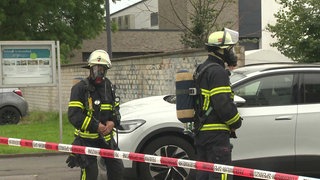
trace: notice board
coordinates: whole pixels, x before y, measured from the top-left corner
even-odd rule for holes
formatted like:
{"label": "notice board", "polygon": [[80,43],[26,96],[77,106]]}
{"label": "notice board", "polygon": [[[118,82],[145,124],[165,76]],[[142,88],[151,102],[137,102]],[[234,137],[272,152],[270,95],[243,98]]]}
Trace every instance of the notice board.
{"label": "notice board", "polygon": [[0,67],[0,72],[1,76],[0,85],[2,87],[17,87],[40,86],[56,86],[56,45],[54,41],[0,41],[0,50],[1,48],[0,57],[1,62]]}

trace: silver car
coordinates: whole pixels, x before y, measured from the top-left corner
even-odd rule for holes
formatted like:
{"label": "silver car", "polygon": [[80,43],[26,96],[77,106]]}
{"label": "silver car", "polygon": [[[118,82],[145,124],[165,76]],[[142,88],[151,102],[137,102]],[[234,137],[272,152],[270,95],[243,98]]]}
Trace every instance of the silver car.
{"label": "silver car", "polygon": [[24,98],[23,99],[22,91],[16,88],[0,88],[0,125],[9,124],[16,124],[20,121],[22,117],[26,116],[28,113],[28,104]]}
{"label": "silver car", "polygon": [[[320,161],[320,133],[318,129],[320,125],[320,65],[306,64],[262,64],[247,66],[234,70],[231,76],[231,81],[239,111],[244,120],[242,126],[237,132],[238,139],[232,139],[233,149],[233,165],[243,167],[308,176],[320,177],[319,165]],[[121,106],[122,122],[122,127],[119,131],[119,148],[124,151],[195,160],[195,153],[192,138],[183,133],[184,126],[176,117],[175,95],[142,98],[125,103]],[[155,164],[142,163],[124,160],[126,171],[125,175],[142,179],[158,179],[165,180],[194,179],[194,170],[185,169],[177,167],[171,167]],[[104,165],[100,163],[100,169]]]}

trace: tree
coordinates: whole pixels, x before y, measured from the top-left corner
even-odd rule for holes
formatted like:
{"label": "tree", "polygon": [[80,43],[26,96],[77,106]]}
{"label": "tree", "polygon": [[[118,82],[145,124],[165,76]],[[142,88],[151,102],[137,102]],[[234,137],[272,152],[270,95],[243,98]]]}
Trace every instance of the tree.
{"label": "tree", "polygon": [[[191,5],[191,7],[186,13],[189,18],[189,24],[183,21],[183,17],[181,17],[186,15],[184,14],[182,15],[176,10],[179,9],[174,6],[174,0],[170,0],[170,4],[171,8],[175,15],[180,21],[181,25],[183,25],[179,27],[184,31],[184,33],[181,38],[181,42],[188,47],[195,48],[200,48],[204,47],[204,44],[207,40],[207,38],[211,32],[215,31],[220,30],[224,27],[232,26],[234,22],[230,21],[220,21],[223,19],[221,16],[223,12],[233,4],[235,3],[235,0],[187,0],[186,3]],[[166,21],[171,21],[168,17]]]}
{"label": "tree", "polygon": [[104,0],[0,0],[0,40],[60,40],[61,57],[62,63],[67,63],[69,58],[72,56],[71,51],[74,49],[80,48],[84,39],[93,39],[105,29],[105,18]]}
{"label": "tree", "polygon": [[277,42],[271,44],[271,46],[276,47],[281,53],[297,62],[305,63],[320,62],[320,19],[320,0],[280,0],[278,1],[283,8],[274,15],[276,19],[276,25],[268,25],[267,29],[272,33],[272,37],[277,37]]}

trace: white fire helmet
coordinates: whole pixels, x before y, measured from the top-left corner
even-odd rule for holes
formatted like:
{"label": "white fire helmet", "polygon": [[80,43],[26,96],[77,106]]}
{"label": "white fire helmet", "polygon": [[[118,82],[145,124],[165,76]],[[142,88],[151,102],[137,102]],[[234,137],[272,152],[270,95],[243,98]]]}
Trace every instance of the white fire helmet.
{"label": "white fire helmet", "polygon": [[93,51],[90,55],[90,56],[88,60],[88,64],[89,68],[95,65],[105,65],[107,69],[110,69],[112,66],[111,61],[107,52],[103,50],[97,50]]}

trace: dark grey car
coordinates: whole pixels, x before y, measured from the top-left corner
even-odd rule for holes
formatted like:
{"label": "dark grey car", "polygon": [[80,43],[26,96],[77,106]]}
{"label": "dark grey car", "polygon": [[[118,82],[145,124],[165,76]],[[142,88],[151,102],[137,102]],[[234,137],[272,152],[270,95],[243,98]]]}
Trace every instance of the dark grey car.
{"label": "dark grey car", "polygon": [[22,117],[26,116],[28,112],[28,104],[24,98],[23,98],[21,90],[20,90],[16,88],[0,88],[0,125],[9,124],[16,124],[20,121]]}

